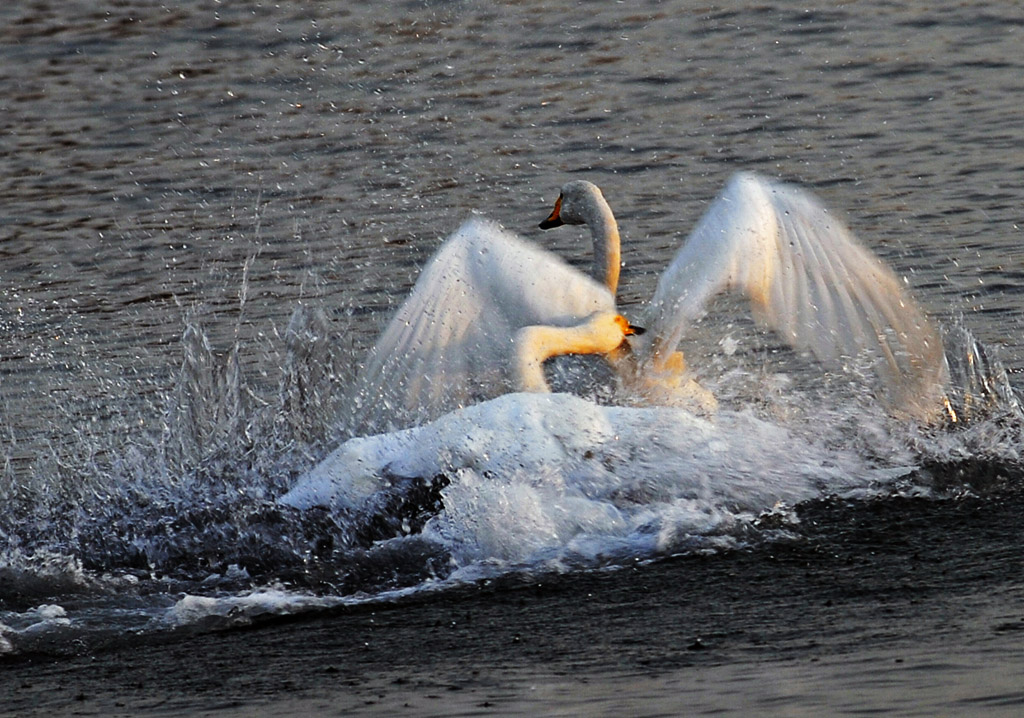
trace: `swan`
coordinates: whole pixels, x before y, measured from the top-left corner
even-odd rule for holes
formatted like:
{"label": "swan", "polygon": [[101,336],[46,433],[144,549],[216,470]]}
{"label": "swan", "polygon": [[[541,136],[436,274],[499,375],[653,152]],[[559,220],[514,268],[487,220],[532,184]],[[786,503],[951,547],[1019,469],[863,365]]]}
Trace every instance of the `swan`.
{"label": "swan", "polygon": [[473,216],[442,244],[370,352],[350,390],[347,429],[354,434],[394,430],[426,422],[452,410],[514,390],[546,391],[541,365],[546,358],[569,353],[603,353],[617,371],[623,395],[643,403],[685,405],[713,412],[715,398],[692,378],[677,344],[717,294],[729,290],[744,294],[757,321],[774,330],[797,350],[809,351],[828,367],[860,368],[866,359],[878,379],[881,399],[894,413],[924,419],[939,414],[949,373],[939,332],[893,273],[808,191],[746,171],[732,177],[660,277],[653,297],[640,313],[644,334],[634,331],[617,309],[615,299],[621,262],[619,231],[611,209],[597,185],[578,179],[565,184],[541,229],[580,224],[589,226],[594,246],[593,277],[575,269],[554,254],[525,241],[482,217]]}
{"label": "swan", "polygon": [[[940,334],[889,267],[876,257],[814,195],[798,187],[742,171],[732,177],[659,278],[654,295],[638,321],[648,330],[643,340],[632,340],[633,355],[611,354],[628,393],[653,403],[710,402],[703,389],[687,378],[686,363],[677,347],[687,328],[703,315],[711,298],[728,289],[744,294],[758,323],[774,330],[796,350],[809,351],[829,368],[854,368],[867,359],[879,380],[882,400],[897,414],[927,419],[941,411],[949,371]],[[611,213],[598,188],[585,180],[566,183],[550,216],[540,224],[541,229],[588,222]],[[619,248],[595,248],[595,258],[619,257]],[[619,242],[617,230],[594,235],[595,241]],[[607,268],[604,276],[618,276]]]}
{"label": "swan", "polygon": [[[342,429],[353,435],[391,431],[420,424],[459,408],[515,390],[547,391],[541,367],[545,358],[568,353],[607,353],[635,331],[618,313],[612,290],[546,250],[529,243],[479,215],[473,215],[443,243],[423,269],[412,290],[391,319],[358,370],[346,398]],[[608,222],[591,224],[595,247],[618,247],[617,226],[608,211]]]}

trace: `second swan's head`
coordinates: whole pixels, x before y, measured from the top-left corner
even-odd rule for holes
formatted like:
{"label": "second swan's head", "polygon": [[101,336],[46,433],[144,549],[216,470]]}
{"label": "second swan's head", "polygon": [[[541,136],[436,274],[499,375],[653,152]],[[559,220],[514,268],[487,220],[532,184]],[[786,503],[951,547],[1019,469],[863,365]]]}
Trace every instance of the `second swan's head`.
{"label": "second swan's head", "polygon": [[592,215],[594,207],[606,204],[600,189],[592,183],[584,180],[575,180],[567,183],[562,187],[561,192],[550,215],[538,226],[542,229],[549,229],[567,224],[572,225],[586,224]]}

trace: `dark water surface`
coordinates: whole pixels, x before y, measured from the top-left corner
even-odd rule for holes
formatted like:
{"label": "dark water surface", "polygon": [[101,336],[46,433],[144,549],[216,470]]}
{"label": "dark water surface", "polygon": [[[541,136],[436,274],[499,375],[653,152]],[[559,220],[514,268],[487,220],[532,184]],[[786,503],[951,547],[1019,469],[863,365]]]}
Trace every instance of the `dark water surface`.
{"label": "dark water surface", "polygon": [[[445,576],[431,546],[372,547],[372,534],[345,554],[351,531],[334,516],[283,516],[272,501],[333,445],[339,395],[357,362],[438,244],[474,209],[583,264],[590,248],[576,231],[542,234],[535,227],[569,177],[600,184],[622,226],[624,262],[620,302],[627,312],[650,295],[662,268],[731,173],[744,168],[809,186],[907,281],[924,306],[947,327],[962,323],[1015,376],[1023,370],[1024,11],[1017,2],[693,3],[409,2],[404,3],[36,2],[0,5],[0,522],[0,653],[37,652],[75,662],[173,614],[190,627],[222,627],[220,608],[185,619],[183,597],[221,597],[273,586],[312,601],[372,597]],[[672,669],[650,711],[670,710],[694,663],[713,684],[699,710],[751,706],[776,714],[813,715],[813,686],[821,681],[850,714],[887,704],[909,713],[1018,713],[1024,698],[1008,685],[1024,680],[1019,515],[1020,426],[1002,414],[965,432],[851,441],[849,450],[881,464],[917,467],[892,497],[805,504],[782,528],[806,567],[771,570],[775,549],[741,529],[723,529],[727,547],[679,539],[667,552],[684,558],[606,575],[625,598],[602,603],[611,625],[606,649],[591,640],[588,660],[574,665],[556,645],[541,656],[487,644],[449,659],[452,670],[482,661],[530,672],[560,654],[547,686],[563,672],[592,671],[606,680]],[[736,580],[745,593],[720,612],[751,616],[722,637],[695,624],[719,612],[704,605],[662,642],[648,630],[679,615],[659,612],[674,580],[710,605],[733,593],[727,576],[754,567],[774,592],[817,576],[794,604],[778,603],[779,623],[758,610],[757,579]],[[714,373],[783,374],[760,339],[743,338],[736,358],[717,356],[724,325],[710,322],[694,352]],[[571,574],[550,607],[555,635],[581,634],[568,609],[597,589]],[[554,689],[506,706],[536,713],[580,706]],[[921,702],[892,703],[877,665],[915,660],[895,685]],[[888,516],[869,542],[851,549],[844,537],[879,511]],[[586,711],[611,715],[620,701],[648,694],[640,679]],[[442,610],[442,598],[391,608],[411,623]],[[864,614],[833,623],[819,605],[846,597]],[[934,657],[982,632],[966,649],[980,671]],[[989,685],[965,704],[928,686]],[[762,704],[756,685],[782,680],[802,686]],[[777,646],[766,655],[740,650],[760,627]],[[650,597],[627,589],[647,571],[661,590]],[[533,604],[530,591],[510,586],[497,602]],[[933,526],[965,527],[953,548]],[[894,591],[906,599],[895,613],[878,596]],[[893,565],[916,567],[892,586]],[[700,636],[721,652],[687,649]],[[25,683],[33,669],[10,658]],[[644,644],[627,664],[614,657]],[[646,552],[611,563],[647,562]],[[933,615],[963,623],[936,627]]]}

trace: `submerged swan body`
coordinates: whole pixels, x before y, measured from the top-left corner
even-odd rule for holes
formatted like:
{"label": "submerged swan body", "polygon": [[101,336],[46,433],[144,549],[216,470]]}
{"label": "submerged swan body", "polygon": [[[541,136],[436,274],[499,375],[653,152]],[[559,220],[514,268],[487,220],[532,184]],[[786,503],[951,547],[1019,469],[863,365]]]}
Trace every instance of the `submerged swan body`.
{"label": "submerged swan body", "polygon": [[624,397],[650,403],[712,408],[715,400],[692,380],[676,347],[689,326],[703,315],[712,296],[730,289],[746,295],[756,318],[799,350],[808,350],[829,367],[870,366],[878,380],[882,398],[894,412],[925,418],[939,413],[948,371],[939,333],[892,273],[808,192],[749,173],[739,173],[727,185],[660,277],[654,296],[641,315],[647,334],[622,344],[629,327],[614,307],[620,262],[619,232],[610,208],[596,185],[578,180],[565,185],[542,229],[567,224],[588,224],[594,241],[594,280],[548,251],[527,243],[484,219],[471,218],[441,246],[375,345],[349,394],[354,410],[347,427],[352,435],[395,429],[426,422],[459,407],[517,389],[546,390],[541,366],[547,357],[568,353],[604,353],[616,369]]}

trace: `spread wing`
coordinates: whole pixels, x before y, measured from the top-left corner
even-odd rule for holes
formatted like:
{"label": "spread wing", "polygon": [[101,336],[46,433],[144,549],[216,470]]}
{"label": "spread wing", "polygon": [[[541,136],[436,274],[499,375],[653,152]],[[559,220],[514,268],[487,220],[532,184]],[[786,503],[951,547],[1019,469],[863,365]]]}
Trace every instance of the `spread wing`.
{"label": "spread wing", "polygon": [[895,409],[917,415],[934,413],[948,376],[940,335],[892,271],[859,242],[845,226],[805,190],[743,172],[733,178],[702,219],[661,277],[645,318],[652,341],[645,348],[647,360],[670,355],[689,326],[704,313],[709,300],[722,290],[736,290],[749,297],[755,318],[778,332],[795,349],[810,351],[827,366],[843,368],[869,366],[880,380],[885,398]]}
{"label": "spread wing", "polygon": [[527,243],[489,221],[474,216],[446,240],[424,268],[409,297],[402,304],[366,358],[349,393],[351,414],[343,419],[351,434],[366,434],[398,429],[428,421],[449,411],[514,390],[512,341],[516,331],[530,325],[574,326],[596,311],[613,311],[615,302],[608,289],[551,253]]}

